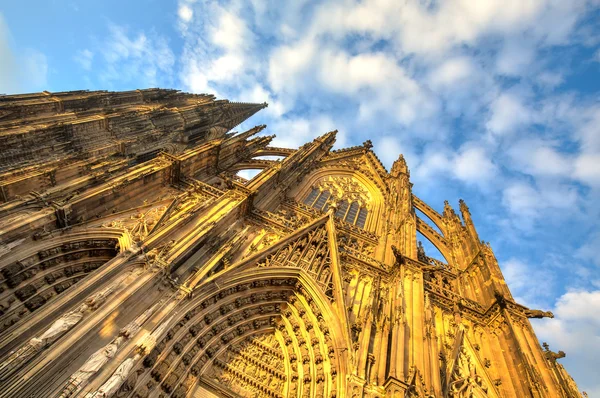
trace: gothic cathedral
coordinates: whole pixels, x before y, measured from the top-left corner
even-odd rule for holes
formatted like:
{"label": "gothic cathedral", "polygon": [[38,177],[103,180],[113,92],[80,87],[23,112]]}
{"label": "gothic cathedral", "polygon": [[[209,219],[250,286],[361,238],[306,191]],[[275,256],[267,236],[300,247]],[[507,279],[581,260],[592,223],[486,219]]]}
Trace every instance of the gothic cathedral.
{"label": "gothic cathedral", "polygon": [[[388,173],[367,142],[360,146],[332,151],[337,131],[329,132],[297,149],[272,147],[262,125],[240,133],[230,131],[267,105],[233,102],[161,88],[123,92],[86,91],[0,96],[0,397],[173,398],[245,397],[297,398],[428,397],[582,397],[573,380],[557,360],[565,355],[540,346],[528,319],[553,315],[515,303],[489,244],[480,240],[466,204],[461,199],[458,213],[446,202],[441,213],[412,194],[409,169],[401,155]],[[428,256],[417,239],[418,231],[441,252],[439,260]],[[249,180],[239,176],[238,171],[257,168],[261,171]]]}

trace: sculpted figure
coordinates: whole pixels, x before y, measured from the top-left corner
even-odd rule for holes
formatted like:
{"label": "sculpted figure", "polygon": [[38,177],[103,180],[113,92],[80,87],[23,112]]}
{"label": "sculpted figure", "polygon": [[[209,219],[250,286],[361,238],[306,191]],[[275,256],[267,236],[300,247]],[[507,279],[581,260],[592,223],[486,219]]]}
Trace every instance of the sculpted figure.
{"label": "sculpted figure", "polygon": [[139,331],[141,327],[152,314],[157,305],[155,305],[147,310],[130,323],[120,330],[120,334],[129,338],[133,336]]}
{"label": "sculpted figure", "polygon": [[301,249],[299,248],[297,248],[294,252],[290,260],[293,263],[297,263],[298,259],[299,260],[301,253]]}
{"label": "sculpted figure", "polygon": [[88,380],[94,375],[112,358],[113,358],[121,344],[125,339],[124,337],[120,336],[104,347],[92,354],[84,364],[71,376],[67,385],[60,396],[60,398],[66,398],[74,395],[86,386]]}
{"label": "sculpted figure", "polygon": [[525,314],[528,318],[534,318],[539,319],[547,317],[548,318],[554,318],[554,314],[550,311],[534,310],[527,310],[526,309]]}
{"label": "sculpted figure", "polygon": [[0,365],[0,379],[4,379],[14,372],[22,365],[44,348],[52,343],[78,323],[80,322],[88,308],[86,304],[84,304],[76,310],[67,313],[54,322],[42,335],[33,338],[23,346],[16,351],[12,352],[10,356]]}
{"label": "sculpted figure", "polygon": [[149,353],[153,349],[163,333],[165,332],[169,324],[173,317],[171,317],[165,321],[160,325],[149,335],[145,337],[143,341],[139,345],[140,349],[145,353]]}
{"label": "sculpted figure", "polygon": [[289,248],[287,247],[280,251],[280,252],[278,255],[276,260],[280,262],[284,261],[288,255],[289,252]]}
{"label": "sculpted figure", "polygon": [[136,354],[133,358],[129,358],[124,361],[116,370],[113,374],[96,392],[92,394],[89,398],[107,398],[112,396],[119,388],[127,378],[136,361],[140,358],[140,354]]}

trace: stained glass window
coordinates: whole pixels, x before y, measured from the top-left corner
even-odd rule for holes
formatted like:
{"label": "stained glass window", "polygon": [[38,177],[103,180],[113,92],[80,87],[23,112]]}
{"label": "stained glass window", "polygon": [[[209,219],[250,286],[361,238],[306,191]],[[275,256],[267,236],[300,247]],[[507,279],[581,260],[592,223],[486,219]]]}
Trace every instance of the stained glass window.
{"label": "stained glass window", "polygon": [[367,219],[368,212],[366,208],[361,208],[358,215],[356,225],[361,228],[364,228],[366,221],[366,217]]}
{"label": "stained glass window", "polygon": [[319,193],[319,190],[315,188],[313,188],[309,195],[306,198],[304,202],[307,205],[312,206]]}
{"label": "stained glass window", "polygon": [[322,210],[326,202],[330,195],[330,193],[328,190],[324,190],[326,191],[323,191],[315,202],[313,206],[314,207],[319,210]]}

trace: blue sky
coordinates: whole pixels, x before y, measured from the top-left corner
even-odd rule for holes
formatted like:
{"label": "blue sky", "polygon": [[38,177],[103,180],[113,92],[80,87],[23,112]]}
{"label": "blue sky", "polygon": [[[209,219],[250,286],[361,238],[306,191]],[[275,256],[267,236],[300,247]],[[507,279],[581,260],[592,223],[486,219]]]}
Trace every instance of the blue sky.
{"label": "blue sky", "polygon": [[548,341],[554,350],[566,350],[565,364],[581,387],[593,397],[600,395],[597,370],[600,366],[600,261],[597,255],[600,241],[600,0],[450,0],[437,2],[425,0],[335,0],[323,2],[241,1],[21,1],[0,4],[0,92],[62,91],[80,89],[122,90],[158,86],[213,93],[222,98],[250,102],[269,102],[269,106],[244,126],[267,123],[266,134],[277,134],[276,145],[295,147],[335,127],[339,130],[337,147],[357,145],[370,138],[378,155],[387,167],[403,152],[410,167],[415,193],[441,212],[444,198],[457,208],[459,197],[467,200],[481,238],[491,242],[514,295],[524,305],[554,311],[556,318],[533,321],[541,341]]}

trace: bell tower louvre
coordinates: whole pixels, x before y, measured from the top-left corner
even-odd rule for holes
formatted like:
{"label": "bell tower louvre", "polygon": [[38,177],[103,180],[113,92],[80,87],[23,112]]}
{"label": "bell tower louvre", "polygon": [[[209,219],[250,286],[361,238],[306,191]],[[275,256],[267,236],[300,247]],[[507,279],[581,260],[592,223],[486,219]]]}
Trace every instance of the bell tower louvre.
{"label": "bell tower louvre", "polygon": [[[274,136],[262,135],[264,124],[238,134],[232,130],[268,104],[237,103],[163,88],[120,92],[81,91],[0,96],[0,397],[173,398],[238,397],[304,398],[413,397],[583,397],[572,378],[557,360],[565,355],[539,343],[528,318],[553,317],[552,313],[525,307],[514,301],[492,249],[477,233],[468,205],[460,199],[457,213],[447,200],[439,212],[413,194],[409,168],[401,154],[388,172],[367,142],[360,146],[332,151],[337,131],[328,132],[294,150],[270,146]],[[429,257],[416,237],[419,232],[438,249],[444,260]],[[261,169],[252,179],[241,178],[239,170]]]}

